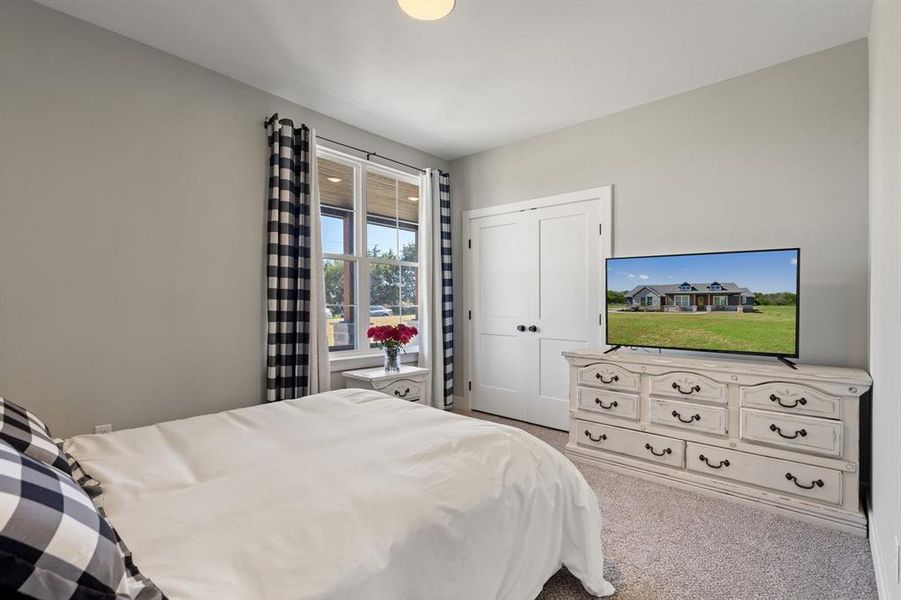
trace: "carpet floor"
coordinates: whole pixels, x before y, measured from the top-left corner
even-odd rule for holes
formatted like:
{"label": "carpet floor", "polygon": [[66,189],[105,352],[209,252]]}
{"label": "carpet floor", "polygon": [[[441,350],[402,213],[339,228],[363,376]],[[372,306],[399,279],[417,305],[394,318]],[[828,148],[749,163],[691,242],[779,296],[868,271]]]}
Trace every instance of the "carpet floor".
{"label": "carpet floor", "polygon": [[[615,600],[777,600],[868,600],[877,598],[872,561],[867,539],[791,519],[740,504],[665,486],[585,464],[575,463],[598,496],[602,514],[606,578],[617,588]],[[563,569],[549,580],[537,600],[590,600],[578,580]],[[518,427],[541,439],[562,452],[568,436],[564,432],[476,412],[461,414]]]}

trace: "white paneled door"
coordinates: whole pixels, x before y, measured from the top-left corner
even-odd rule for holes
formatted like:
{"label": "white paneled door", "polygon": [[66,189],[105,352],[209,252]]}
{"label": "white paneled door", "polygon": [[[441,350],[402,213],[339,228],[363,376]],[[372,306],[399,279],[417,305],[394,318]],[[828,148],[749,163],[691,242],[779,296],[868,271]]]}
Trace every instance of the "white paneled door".
{"label": "white paneled door", "polygon": [[602,320],[604,284],[604,260],[610,253],[610,188],[605,188],[544,199],[511,206],[512,211],[469,218],[470,271],[469,300],[471,311],[468,348],[469,396],[472,409],[560,429],[568,428],[568,370],[561,352],[602,345],[606,323]]}

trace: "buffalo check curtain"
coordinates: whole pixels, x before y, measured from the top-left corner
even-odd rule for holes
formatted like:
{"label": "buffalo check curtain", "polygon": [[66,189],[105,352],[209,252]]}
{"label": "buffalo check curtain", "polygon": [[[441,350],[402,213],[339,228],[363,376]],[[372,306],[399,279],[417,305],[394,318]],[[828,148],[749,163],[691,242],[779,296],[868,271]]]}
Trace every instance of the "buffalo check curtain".
{"label": "buffalo check curtain", "polygon": [[419,365],[431,369],[431,384],[427,392],[427,403],[432,406],[449,410],[453,408],[454,357],[453,352],[453,291],[451,229],[451,208],[449,176],[445,173],[428,169],[423,177],[420,220],[423,224],[423,247],[428,249],[421,258],[420,270],[425,287],[429,291],[421,301],[423,317]]}
{"label": "buffalo check curtain", "polygon": [[291,120],[273,118],[268,121],[269,162],[267,294],[267,355],[266,398],[268,402],[301,397],[328,389],[328,360],[325,333],[324,289],[318,216],[318,187],[316,183],[315,133],[304,125],[296,127]]}

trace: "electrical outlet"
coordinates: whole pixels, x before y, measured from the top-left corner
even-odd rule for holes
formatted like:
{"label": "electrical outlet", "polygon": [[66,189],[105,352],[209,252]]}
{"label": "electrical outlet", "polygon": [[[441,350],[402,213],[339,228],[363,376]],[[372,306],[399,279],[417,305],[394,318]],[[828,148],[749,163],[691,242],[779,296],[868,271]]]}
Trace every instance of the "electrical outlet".
{"label": "electrical outlet", "polygon": [[112,424],[103,424],[101,425],[94,425],[94,434],[104,434],[112,432]]}

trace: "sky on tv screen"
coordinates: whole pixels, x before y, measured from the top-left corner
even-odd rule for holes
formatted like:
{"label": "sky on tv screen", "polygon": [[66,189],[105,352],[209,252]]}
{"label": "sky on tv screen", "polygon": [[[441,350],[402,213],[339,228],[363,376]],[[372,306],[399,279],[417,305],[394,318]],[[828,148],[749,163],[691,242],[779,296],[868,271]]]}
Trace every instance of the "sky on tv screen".
{"label": "sky on tv screen", "polygon": [[607,264],[607,290],[626,291],[640,285],[720,282],[731,282],[755,292],[767,293],[784,292],[796,293],[798,250],[768,251],[727,253],[610,259]]}

